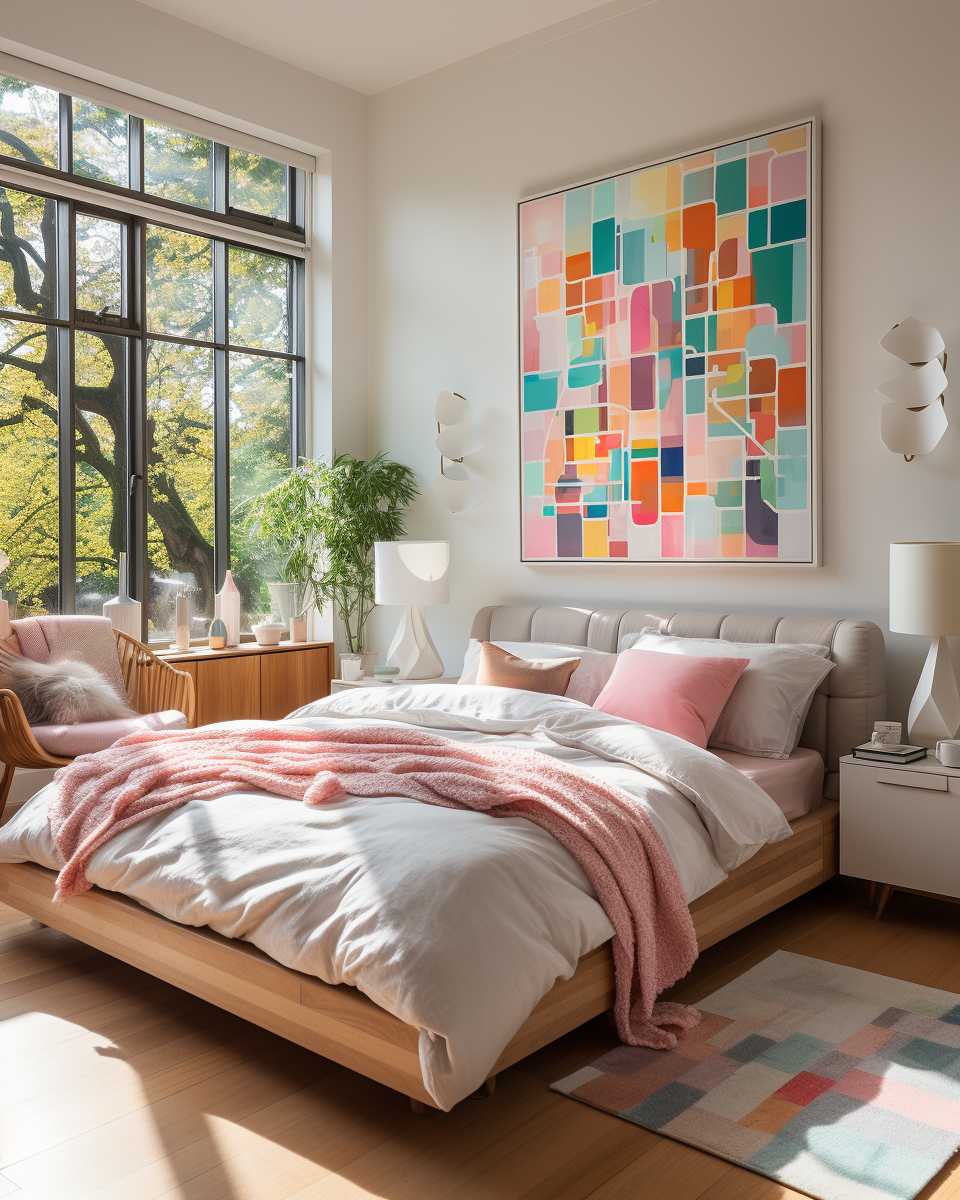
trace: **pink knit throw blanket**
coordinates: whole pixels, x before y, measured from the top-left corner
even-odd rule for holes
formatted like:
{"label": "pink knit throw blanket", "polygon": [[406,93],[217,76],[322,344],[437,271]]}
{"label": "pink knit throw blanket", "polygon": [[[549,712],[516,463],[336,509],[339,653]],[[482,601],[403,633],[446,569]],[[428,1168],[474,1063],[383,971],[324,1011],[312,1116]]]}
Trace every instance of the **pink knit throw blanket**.
{"label": "pink knit throw blanket", "polygon": [[524,817],[550,832],[583,868],[616,932],[612,942],[616,974],[615,1014],[621,1039],[628,1044],[665,1048],[677,1044],[666,1024],[689,1029],[701,1020],[697,1009],[676,1003],[655,1003],[659,993],[687,973],[697,956],[696,938],[679,877],[663,843],[639,804],[628,794],[533,750],[467,745],[412,729],[379,726],[316,731],[280,725],[231,731],[224,728],[136,733],[101,752],[82,756],[57,774],[58,791],[49,811],[51,830],[66,864],[57,879],[56,901],[79,894],[91,887],[83,871],[91,855],[114,835],[143,819],[198,798],[211,798],[235,790],[262,790],[317,805],[344,797],[398,795],[435,805],[485,812],[494,817]]}

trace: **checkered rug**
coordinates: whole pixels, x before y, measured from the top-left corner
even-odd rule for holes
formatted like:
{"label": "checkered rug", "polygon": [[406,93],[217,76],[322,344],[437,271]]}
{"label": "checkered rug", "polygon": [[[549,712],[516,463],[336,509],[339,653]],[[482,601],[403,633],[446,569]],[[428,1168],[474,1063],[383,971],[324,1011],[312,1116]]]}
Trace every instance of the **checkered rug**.
{"label": "checkered rug", "polygon": [[916,1195],[960,1147],[960,996],[780,950],[697,1005],[705,1017],[701,1025],[682,1036],[671,1052],[620,1046],[574,1074],[553,1084],[553,1089],[642,1126],[710,1152],[823,1200],[908,1200]]}

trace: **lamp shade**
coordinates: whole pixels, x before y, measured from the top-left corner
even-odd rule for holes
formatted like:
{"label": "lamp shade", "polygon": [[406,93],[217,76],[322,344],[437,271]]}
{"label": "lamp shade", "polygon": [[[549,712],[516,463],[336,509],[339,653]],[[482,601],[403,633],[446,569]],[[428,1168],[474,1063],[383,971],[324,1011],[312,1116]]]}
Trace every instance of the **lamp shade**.
{"label": "lamp shade", "polygon": [[912,317],[908,317],[896,325],[881,339],[880,344],[883,349],[905,362],[917,365],[928,362],[943,353],[945,347],[943,339],[937,329]]}
{"label": "lamp shade", "polygon": [[922,366],[912,368],[908,371],[894,377],[878,387],[878,391],[889,399],[905,407],[922,407],[930,404],[940,396],[947,386],[947,379],[942,365],[939,359],[933,359]]}
{"label": "lamp shade", "polygon": [[960,635],[960,542],[908,542],[890,544],[890,610],[889,627],[892,632],[927,635],[933,637]]}
{"label": "lamp shade", "polygon": [[375,598],[377,604],[414,605],[449,604],[449,541],[396,541],[398,542],[375,542]]}
{"label": "lamp shade", "polygon": [[937,403],[931,404],[917,411],[912,410],[890,401],[882,406],[880,412],[880,423],[881,437],[886,447],[895,453],[907,455],[928,454],[934,449],[946,430],[948,423],[942,404]]}

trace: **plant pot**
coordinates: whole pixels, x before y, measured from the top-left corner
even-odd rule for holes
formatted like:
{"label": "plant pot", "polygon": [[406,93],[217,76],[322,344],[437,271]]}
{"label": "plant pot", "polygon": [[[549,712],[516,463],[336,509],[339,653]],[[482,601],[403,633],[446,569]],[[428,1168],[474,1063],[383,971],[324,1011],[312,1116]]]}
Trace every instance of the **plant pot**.
{"label": "plant pot", "polygon": [[363,677],[374,677],[374,669],[379,655],[378,652],[360,652],[359,656],[363,661]]}
{"label": "plant pot", "polygon": [[263,646],[279,645],[283,627],[278,623],[262,623],[253,626],[252,629],[258,645]]}
{"label": "plant pot", "polygon": [[346,682],[355,682],[363,677],[362,662],[362,656],[354,653],[345,653],[340,655],[340,679]]}
{"label": "plant pot", "polygon": [[279,582],[268,582],[267,587],[274,605],[279,612],[280,620],[285,630],[289,630],[291,617],[296,616],[301,610],[301,600],[302,587],[298,582],[291,583]]}
{"label": "plant pot", "polygon": [[289,641],[292,643],[301,643],[307,641],[307,616],[291,616],[289,623]]}

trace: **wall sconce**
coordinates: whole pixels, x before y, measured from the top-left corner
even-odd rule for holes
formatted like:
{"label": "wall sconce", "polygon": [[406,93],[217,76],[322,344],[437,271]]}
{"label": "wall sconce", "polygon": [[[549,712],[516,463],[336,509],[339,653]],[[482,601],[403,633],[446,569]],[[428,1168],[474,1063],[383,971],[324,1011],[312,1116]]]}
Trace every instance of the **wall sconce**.
{"label": "wall sconce", "polygon": [[881,347],[910,366],[909,370],[889,380],[876,389],[890,401],[883,405],[880,412],[881,438],[889,450],[903,455],[908,463],[918,454],[930,453],[942,437],[948,425],[944,410],[943,393],[948,383],[945,371],[947,356],[942,336],[935,328],[909,317],[893,327],[880,341]]}
{"label": "wall sconce", "polygon": [[481,489],[470,477],[463,465],[463,458],[482,449],[484,444],[474,430],[470,416],[470,407],[467,399],[446,389],[439,394],[434,412],[438,434],[434,443],[440,453],[440,474],[432,479],[432,488],[438,499],[453,513],[459,513],[478,505],[484,499]]}

